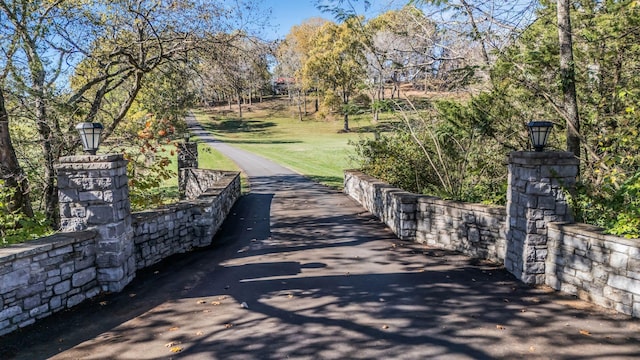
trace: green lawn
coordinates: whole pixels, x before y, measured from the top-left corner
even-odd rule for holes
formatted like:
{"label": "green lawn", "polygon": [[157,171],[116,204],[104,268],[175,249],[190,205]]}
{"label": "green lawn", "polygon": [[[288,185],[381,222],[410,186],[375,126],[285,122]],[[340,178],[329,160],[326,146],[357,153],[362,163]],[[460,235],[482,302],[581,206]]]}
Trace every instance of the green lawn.
{"label": "green lawn", "polygon": [[[215,150],[203,143],[199,143],[198,146],[198,167],[204,169],[210,169],[232,171],[240,171],[237,165],[232,161]],[[163,181],[159,188],[150,191],[151,196],[158,194],[163,198],[163,202],[170,203],[177,201],[178,197],[177,159],[177,155],[173,156],[169,156],[171,163],[168,168],[176,175],[168,179]],[[167,145],[163,147],[166,152],[175,149],[174,145]],[[243,189],[245,186],[244,181],[243,183]]]}
{"label": "green lawn", "polygon": [[371,125],[367,119],[350,121],[351,133],[341,133],[343,121],[330,121],[307,119],[300,121],[284,111],[271,109],[267,103],[260,109],[245,113],[242,119],[238,119],[233,112],[202,109],[194,111],[195,116],[205,129],[221,140],[232,145],[266,157],[314,180],[337,189],[343,188],[343,170],[355,166],[350,159],[354,147],[348,141],[356,141],[364,136],[369,136],[367,132],[359,132],[358,130]]}

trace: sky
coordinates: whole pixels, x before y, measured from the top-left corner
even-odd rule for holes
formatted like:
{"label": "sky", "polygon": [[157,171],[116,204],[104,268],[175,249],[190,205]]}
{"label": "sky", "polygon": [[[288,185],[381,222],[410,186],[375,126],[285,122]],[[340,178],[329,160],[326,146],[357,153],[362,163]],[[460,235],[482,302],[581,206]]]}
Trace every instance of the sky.
{"label": "sky", "polygon": [[[271,8],[271,23],[275,26],[275,30],[266,30],[265,33],[269,39],[284,38],[292,26],[301,24],[304,20],[315,17],[320,17],[334,21],[331,14],[323,13],[315,7],[315,0],[262,0],[264,8]],[[371,17],[395,5],[397,7],[401,0],[371,0],[372,7],[365,13],[362,0],[352,2],[358,13],[367,17]]]}

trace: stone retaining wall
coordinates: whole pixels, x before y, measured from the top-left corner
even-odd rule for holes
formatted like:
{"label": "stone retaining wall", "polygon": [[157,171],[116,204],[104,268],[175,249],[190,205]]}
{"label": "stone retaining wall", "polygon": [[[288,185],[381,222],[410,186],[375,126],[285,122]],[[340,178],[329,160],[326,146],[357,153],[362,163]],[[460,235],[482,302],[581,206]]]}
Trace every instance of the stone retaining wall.
{"label": "stone retaining wall", "polygon": [[238,173],[216,171],[201,169],[189,169],[187,192],[192,200],[184,201],[158,209],[133,214],[134,241],[135,245],[135,256],[138,269],[150,266],[173,254],[182,253],[189,251],[194,248],[208,246],[233,205],[240,195],[240,178]]}
{"label": "stone retaining wall", "polygon": [[[50,315],[55,312],[72,307],[99,294],[104,286],[98,275],[100,252],[110,249],[104,249],[101,229],[91,228],[87,230],[61,233],[33,241],[0,249],[0,335],[6,334]],[[135,268],[140,269],[154,264],[171,255],[188,251],[194,248],[210,245],[214,235],[240,195],[240,179],[238,173],[208,170],[193,171],[190,176],[204,176],[202,181],[191,180],[193,186],[189,191],[195,198],[159,209],[132,214],[133,237],[129,241],[134,242]]]}
{"label": "stone retaining wall", "polygon": [[631,240],[604,234],[597,227],[581,224],[552,223],[548,225],[549,238],[548,242],[549,253],[546,259],[546,283],[555,289],[560,290],[622,313],[640,317],[640,245],[637,239]]}
{"label": "stone retaining wall", "polygon": [[505,256],[506,247],[505,232],[506,213],[504,208],[477,204],[470,204],[414,194],[401,190],[356,170],[345,171],[344,192],[356,200],[366,209],[386,224],[400,239],[416,241],[443,248],[460,251],[470,256],[479,257],[502,262]]}
{"label": "stone retaining wall", "polygon": [[423,196],[418,197],[417,228],[416,240],[432,246],[458,251],[473,257],[491,260],[497,262],[504,262],[506,249],[505,231],[506,213],[504,207],[490,206],[443,200],[438,198]]}
{"label": "stone retaining wall", "polygon": [[[509,225],[506,208],[464,203],[407,193],[356,170],[349,170],[345,172],[344,192],[356,200],[367,210],[387,224],[401,239],[422,242],[430,246],[456,250],[473,257],[505,263],[508,245],[507,234]],[[554,288],[628,315],[640,318],[640,239],[630,240],[603,234],[597,228],[583,224],[549,223],[535,225],[545,230],[545,252],[534,252],[535,260],[544,262],[543,282]],[[531,213],[535,214],[537,210],[531,209]],[[529,261],[526,256],[521,261]],[[538,257],[539,253],[545,257]]]}
{"label": "stone retaining wall", "polygon": [[33,241],[0,249],[0,321],[0,336],[33,323],[37,320],[48,316],[55,312],[75,306],[86,299],[91,298],[100,293],[100,285],[97,280],[96,257],[96,231],[90,230],[72,233],[60,233]]}

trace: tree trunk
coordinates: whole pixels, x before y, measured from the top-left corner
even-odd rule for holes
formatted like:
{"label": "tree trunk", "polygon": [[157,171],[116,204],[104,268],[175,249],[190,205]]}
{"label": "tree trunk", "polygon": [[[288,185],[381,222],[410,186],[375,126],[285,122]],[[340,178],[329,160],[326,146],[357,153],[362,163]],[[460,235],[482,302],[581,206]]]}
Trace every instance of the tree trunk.
{"label": "tree trunk", "polygon": [[575,80],[575,67],[573,58],[570,13],[570,0],[557,0],[557,7],[558,26],[560,55],[560,70],[562,85],[562,89],[564,100],[564,106],[566,117],[566,141],[567,151],[572,152],[578,159],[580,156],[580,127]]}
{"label": "tree trunk", "polygon": [[36,124],[44,159],[44,183],[45,215],[55,229],[59,223],[58,211],[58,195],[56,183],[56,177],[54,165],[58,157],[58,149],[55,145],[56,134],[54,134],[47,118],[46,105],[45,74],[44,66],[36,50],[36,45],[31,42],[27,42],[26,51],[31,80],[31,87],[34,97],[35,118]]}
{"label": "tree trunk", "polygon": [[345,105],[344,118],[344,125],[343,129],[345,132],[349,132],[350,131],[349,127],[349,123],[347,107],[346,105],[348,105],[349,101],[349,97],[347,93],[343,89],[343,104]]}
{"label": "tree trunk", "polygon": [[242,118],[243,114],[242,113],[242,96],[241,91],[237,91],[237,102],[238,108],[239,118]]}
{"label": "tree trunk", "polygon": [[8,115],[4,103],[3,91],[0,88],[0,178],[5,181],[5,186],[16,190],[8,201],[7,210],[11,212],[18,211],[29,217],[33,217],[33,212],[29,196],[28,181],[19,163],[10,138],[8,122]]}
{"label": "tree trunk", "polygon": [[301,92],[302,91],[298,90],[297,100],[297,104],[299,121],[303,121],[302,107],[301,104]]}
{"label": "tree trunk", "polygon": [[485,41],[482,37],[474,16],[473,11],[471,7],[467,1],[463,0],[461,2],[465,9],[469,18],[471,24],[474,37],[480,40],[481,50],[484,63],[488,68],[490,65],[490,61],[486,47]]}
{"label": "tree trunk", "polygon": [[350,131],[349,126],[348,112],[347,114],[345,111],[344,118],[344,125],[343,129],[345,132],[349,132]]}
{"label": "tree trunk", "polygon": [[305,116],[308,115],[307,104],[306,91],[303,91],[303,98],[304,114]]}

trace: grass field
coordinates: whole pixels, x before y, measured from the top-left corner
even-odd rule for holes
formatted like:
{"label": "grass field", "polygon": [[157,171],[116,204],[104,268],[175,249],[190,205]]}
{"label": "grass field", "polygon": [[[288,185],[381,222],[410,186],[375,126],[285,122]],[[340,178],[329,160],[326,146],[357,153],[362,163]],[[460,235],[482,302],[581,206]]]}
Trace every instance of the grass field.
{"label": "grass field", "polygon": [[[237,165],[229,159],[205,144],[198,144],[198,168],[232,171],[240,171]],[[169,170],[176,174],[163,182],[157,190],[151,191],[151,195],[160,194],[166,203],[172,203],[178,200],[178,189],[177,166],[177,156],[170,156],[171,163],[169,166]],[[173,145],[164,146],[168,151],[175,148]],[[247,185],[243,183],[243,189]]]}
{"label": "grass field", "polygon": [[316,181],[338,189],[343,185],[343,170],[356,166],[350,159],[353,152],[353,146],[349,145],[349,141],[356,141],[364,136],[370,136],[365,130],[370,129],[370,122],[366,119],[353,119],[350,123],[351,132],[345,133],[340,131],[343,125],[342,121],[316,120],[308,117],[301,121],[284,105],[287,101],[278,99],[252,105],[251,111],[245,112],[243,118],[239,119],[236,113],[225,107],[201,109],[194,111],[195,116],[205,129],[221,140],[232,145],[263,156],[281,164]]}

